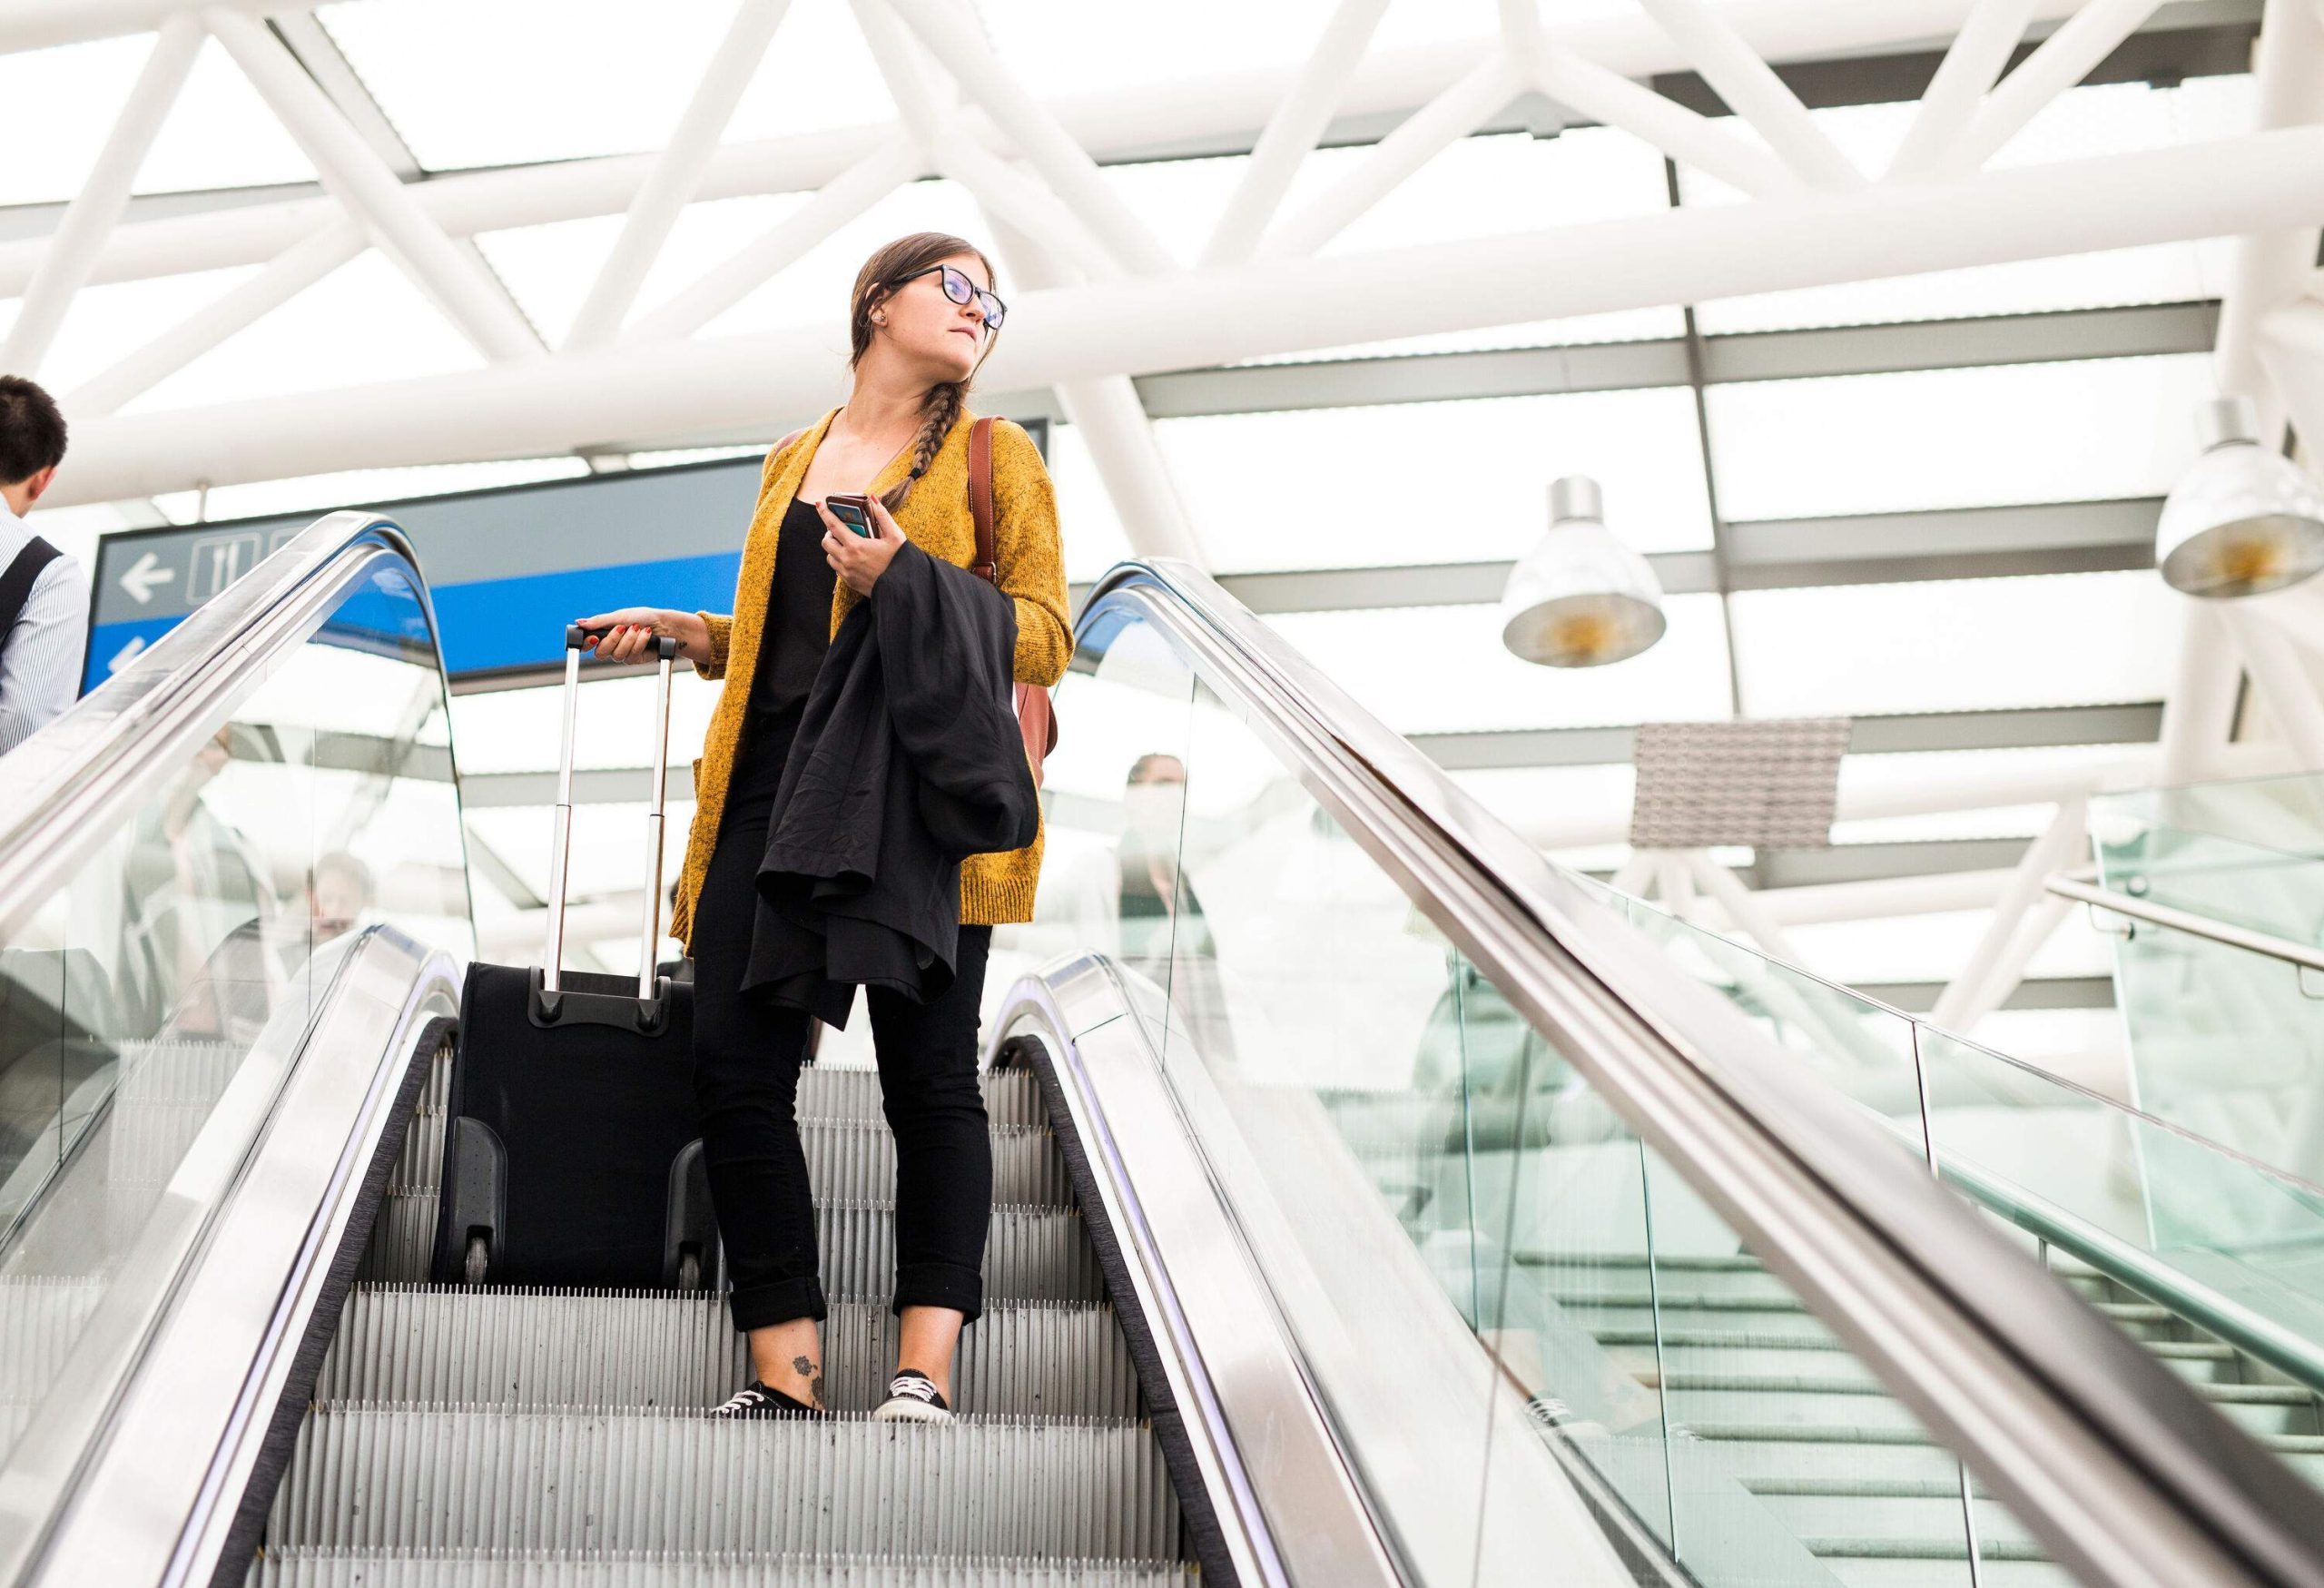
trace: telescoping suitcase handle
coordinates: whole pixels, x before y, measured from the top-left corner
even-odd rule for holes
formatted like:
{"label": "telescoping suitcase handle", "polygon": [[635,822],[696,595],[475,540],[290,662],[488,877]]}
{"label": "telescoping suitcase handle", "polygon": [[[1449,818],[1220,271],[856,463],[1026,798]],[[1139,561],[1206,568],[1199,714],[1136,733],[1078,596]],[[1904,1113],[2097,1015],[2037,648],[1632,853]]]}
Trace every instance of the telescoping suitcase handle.
{"label": "telescoping suitcase handle", "polygon": [[578,1020],[648,1031],[659,1030],[666,1019],[670,996],[666,981],[655,973],[661,930],[661,879],[664,850],[669,729],[676,639],[662,636],[653,642],[657,660],[657,698],[653,737],[652,776],[646,841],[640,965],[635,999],[565,988],[561,962],[567,898],[580,668],[586,632],[577,625],[566,626],[557,801],[555,810],[546,948],[531,1011],[537,1022],[547,1025]]}

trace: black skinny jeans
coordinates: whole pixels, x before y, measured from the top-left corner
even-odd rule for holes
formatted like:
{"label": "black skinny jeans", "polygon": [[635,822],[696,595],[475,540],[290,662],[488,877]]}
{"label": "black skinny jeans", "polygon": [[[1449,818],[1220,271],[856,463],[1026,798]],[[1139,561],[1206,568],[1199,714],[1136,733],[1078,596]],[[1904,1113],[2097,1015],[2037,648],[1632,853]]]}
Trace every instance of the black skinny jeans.
{"label": "black skinny jeans", "polygon": [[[708,1177],[733,1286],[729,1305],[734,1327],[743,1331],[827,1313],[807,1171],[796,1119],[796,1093],[811,1016],[741,991],[755,909],[755,877],[765,850],[773,799],[798,716],[797,711],[747,722],[713,859],[694,913],[694,1074]],[[952,985],[927,1006],[885,988],[866,991],[887,1121],[896,1139],[894,1310],[915,1305],[955,1308],[972,1320],[981,1312],[981,1270],[992,1197],[989,1126],[977,1071],[980,1008],[991,928],[962,925]]]}

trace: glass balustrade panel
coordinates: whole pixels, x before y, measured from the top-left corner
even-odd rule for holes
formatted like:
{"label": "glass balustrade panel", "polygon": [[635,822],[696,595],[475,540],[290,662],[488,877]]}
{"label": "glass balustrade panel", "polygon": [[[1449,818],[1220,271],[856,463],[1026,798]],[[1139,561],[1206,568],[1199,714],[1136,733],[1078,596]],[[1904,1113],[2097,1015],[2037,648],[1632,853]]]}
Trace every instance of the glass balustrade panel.
{"label": "glass balustrade panel", "polygon": [[0,1451],[36,1425],[49,1386],[120,1366],[76,1361],[75,1349],[108,1308],[149,1305],[153,1269],[139,1256],[173,1248],[213,1209],[273,1098],[340,962],[365,927],[386,922],[462,959],[473,953],[465,861],[442,682],[423,608],[407,576],[382,568],[349,594],[322,629],[246,689],[156,777],[136,806],[109,826],[64,886],[13,927],[0,952]]}

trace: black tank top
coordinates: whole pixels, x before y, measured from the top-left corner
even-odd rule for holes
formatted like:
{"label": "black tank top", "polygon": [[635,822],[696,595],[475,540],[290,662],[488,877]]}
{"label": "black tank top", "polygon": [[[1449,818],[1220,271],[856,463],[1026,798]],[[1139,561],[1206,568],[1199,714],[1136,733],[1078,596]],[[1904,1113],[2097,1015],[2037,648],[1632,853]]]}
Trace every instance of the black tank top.
{"label": "black tank top", "polygon": [[764,628],[752,685],[751,704],[753,715],[763,718],[797,713],[811,691],[829,644],[831,610],[837,579],[822,547],[825,528],[812,505],[794,497],[782,520]]}

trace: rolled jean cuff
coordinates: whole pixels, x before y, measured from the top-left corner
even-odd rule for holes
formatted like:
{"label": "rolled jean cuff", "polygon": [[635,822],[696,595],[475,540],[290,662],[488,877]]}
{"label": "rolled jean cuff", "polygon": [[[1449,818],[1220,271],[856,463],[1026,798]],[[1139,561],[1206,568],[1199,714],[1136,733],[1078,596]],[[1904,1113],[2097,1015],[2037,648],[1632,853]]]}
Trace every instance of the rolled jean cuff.
{"label": "rolled jean cuff", "polygon": [[899,1268],[892,1308],[899,1315],[906,1307],[923,1306],[949,1308],[961,1312],[966,1321],[973,1321],[981,1314],[982,1287],[981,1273],[976,1268],[945,1263],[924,1263]]}
{"label": "rolled jean cuff", "polygon": [[775,1281],[734,1291],[730,1297],[730,1311],[734,1328],[742,1333],[807,1317],[822,1322],[827,1316],[826,1299],[819,1279],[807,1277]]}

